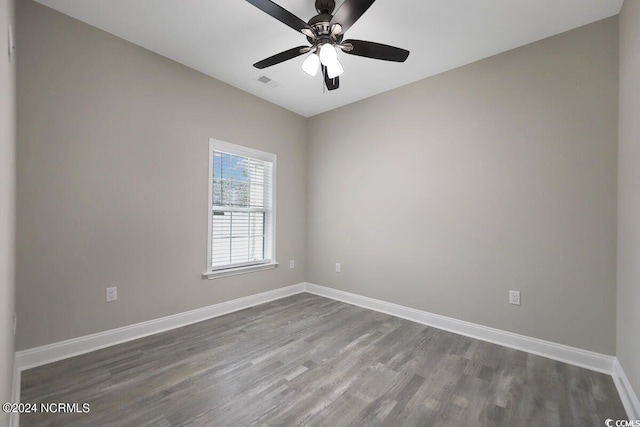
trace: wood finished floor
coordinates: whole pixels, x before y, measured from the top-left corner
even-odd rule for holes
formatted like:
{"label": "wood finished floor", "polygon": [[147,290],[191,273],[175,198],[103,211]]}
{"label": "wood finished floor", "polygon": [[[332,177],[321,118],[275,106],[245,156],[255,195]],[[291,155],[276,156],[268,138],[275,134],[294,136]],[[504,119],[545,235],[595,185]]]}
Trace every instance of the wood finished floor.
{"label": "wood finished floor", "polygon": [[604,426],[604,420],[627,418],[611,377],[567,364],[432,328],[394,317],[305,293],[220,317],[22,372],[22,402],[73,402],[90,404],[89,414],[25,414],[20,417],[20,426],[155,426],[378,426]]}

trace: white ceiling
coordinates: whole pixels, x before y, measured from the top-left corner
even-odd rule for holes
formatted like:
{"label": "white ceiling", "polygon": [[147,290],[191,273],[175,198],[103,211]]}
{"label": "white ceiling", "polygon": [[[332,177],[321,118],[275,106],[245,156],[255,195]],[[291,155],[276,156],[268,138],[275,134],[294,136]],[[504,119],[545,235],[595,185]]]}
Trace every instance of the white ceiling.
{"label": "white ceiling", "polygon": [[[305,37],[243,0],[36,0],[50,7],[306,117],[312,116],[427,77],[602,19],[618,14],[624,0],[378,0],[347,32],[345,38],[363,39],[409,49],[411,53],[406,63],[380,61],[339,53],[345,70],[338,90],[323,93],[321,74],[311,78],[299,69],[305,55],[260,71],[251,64],[277,53],[307,43]],[[306,21],[316,14],[313,0],[274,0],[280,5]],[[280,85],[272,88],[255,80],[264,74]],[[337,8],[344,0],[336,0]]]}

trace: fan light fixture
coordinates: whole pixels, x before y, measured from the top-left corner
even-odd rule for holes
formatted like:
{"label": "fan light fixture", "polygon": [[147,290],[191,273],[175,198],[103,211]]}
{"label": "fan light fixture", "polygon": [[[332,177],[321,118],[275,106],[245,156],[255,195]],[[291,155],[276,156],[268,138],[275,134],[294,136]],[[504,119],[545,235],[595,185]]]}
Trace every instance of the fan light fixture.
{"label": "fan light fixture", "polygon": [[330,66],[333,62],[337,60],[337,53],[335,48],[329,43],[326,43],[321,46],[320,51],[320,55],[319,53],[321,63],[326,66]]}
{"label": "fan light fixture", "polygon": [[333,79],[343,74],[344,70],[340,62],[336,59],[334,63],[329,66],[327,66],[327,75],[329,79]]}
{"label": "fan light fixture", "polygon": [[305,60],[302,65],[302,70],[307,74],[312,77],[316,75],[318,71],[320,64],[320,59],[316,53],[311,53]]}
{"label": "fan light fixture", "polygon": [[330,43],[326,43],[321,46],[319,56],[320,61],[323,65],[327,67],[327,76],[331,79],[335,78],[342,74],[344,70],[342,66],[337,57],[337,52],[334,46]]}
{"label": "fan light fixture", "polygon": [[319,53],[313,52],[305,59],[301,67],[304,72],[312,77],[316,75],[321,64],[327,68],[327,77],[333,79],[343,74],[344,69],[337,57],[337,49],[330,43],[325,43],[319,48]]}

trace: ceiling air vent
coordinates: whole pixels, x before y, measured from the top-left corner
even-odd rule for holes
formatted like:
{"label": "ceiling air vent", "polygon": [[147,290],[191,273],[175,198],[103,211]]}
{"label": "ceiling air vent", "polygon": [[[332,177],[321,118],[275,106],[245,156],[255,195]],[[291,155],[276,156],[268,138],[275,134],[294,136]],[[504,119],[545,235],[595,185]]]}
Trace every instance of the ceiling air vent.
{"label": "ceiling air vent", "polygon": [[274,88],[280,85],[281,84],[277,82],[268,77],[263,75],[263,76],[258,77],[256,80],[261,83],[271,87],[272,88]]}

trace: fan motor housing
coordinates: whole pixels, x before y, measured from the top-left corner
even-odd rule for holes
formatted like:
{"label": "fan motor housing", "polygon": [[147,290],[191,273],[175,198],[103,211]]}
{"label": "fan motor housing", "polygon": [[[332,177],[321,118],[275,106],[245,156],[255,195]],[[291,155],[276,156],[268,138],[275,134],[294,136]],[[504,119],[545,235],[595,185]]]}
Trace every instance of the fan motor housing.
{"label": "fan motor housing", "polygon": [[[336,34],[329,38],[331,31],[331,27],[330,22],[333,17],[329,14],[325,13],[320,14],[315,16],[308,21],[309,26],[312,27],[316,35],[320,38],[326,38],[338,43],[342,41],[343,35],[341,34]],[[314,39],[307,36],[308,43],[314,44]]]}
{"label": "fan motor housing", "polygon": [[315,32],[319,37],[315,39],[308,36],[307,37],[308,42],[313,45],[319,40],[324,39],[336,43],[340,43],[343,38],[343,34],[335,34],[332,36],[330,36],[331,31],[331,27],[330,22],[331,16],[322,15],[318,15],[309,21],[309,25],[313,28]]}

